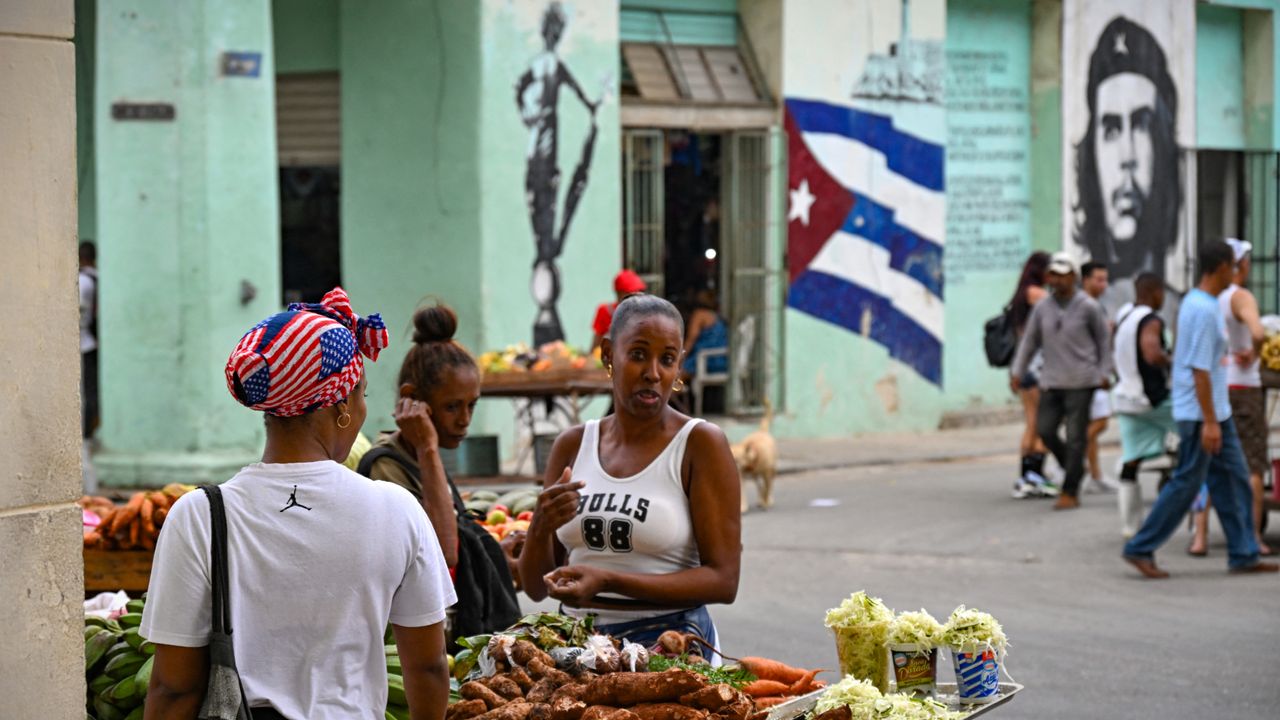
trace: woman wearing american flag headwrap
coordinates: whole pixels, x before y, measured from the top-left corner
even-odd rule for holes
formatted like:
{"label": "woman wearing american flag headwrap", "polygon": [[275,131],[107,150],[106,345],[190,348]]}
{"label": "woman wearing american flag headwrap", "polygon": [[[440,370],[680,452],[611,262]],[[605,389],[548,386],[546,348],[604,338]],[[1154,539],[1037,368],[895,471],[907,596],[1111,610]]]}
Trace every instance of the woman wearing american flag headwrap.
{"label": "woman wearing american flag headwrap", "polygon": [[[384,627],[392,623],[402,659],[405,691],[414,717],[442,718],[449,691],[443,622],[447,606],[457,602],[434,530],[410,492],[390,483],[372,483],[339,463],[346,458],[366,416],[364,358],[374,361],[389,339],[380,316],[358,317],[343,289],[335,288],[318,304],[294,304],[251,328],[234,348],[225,366],[227,388],[239,403],[266,416],[266,443],[261,462],[246,467],[219,488],[226,514],[227,586],[231,611],[231,643],[245,701],[256,718],[383,718],[388,689],[383,643]],[[211,703],[235,718],[239,699],[227,710],[222,697],[205,697],[209,678],[212,613],[210,500],[204,492],[192,492],[174,504],[158,540],[141,634],[157,646],[147,703],[149,717],[182,717],[208,716]]]}

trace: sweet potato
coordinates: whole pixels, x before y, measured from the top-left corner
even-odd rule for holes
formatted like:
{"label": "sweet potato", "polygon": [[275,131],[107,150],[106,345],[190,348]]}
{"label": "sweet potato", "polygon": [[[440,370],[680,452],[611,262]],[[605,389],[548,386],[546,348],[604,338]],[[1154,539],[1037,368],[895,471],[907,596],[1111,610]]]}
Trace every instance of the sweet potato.
{"label": "sweet potato", "polygon": [[581,716],[587,707],[585,702],[568,695],[564,695],[553,699],[551,705],[551,720],[580,720]]}
{"label": "sweet potato", "polygon": [[446,720],[469,720],[483,714],[488,711],[488,707],[484,701],[479,699],[471,699],[458,702],[448,708],[446,715]]}
{"label": "sweet potato", "polygon": [[537,659],[554,669],[555,663],[551,656],[540,649],[530,641],[522,639],[515,642],[514,646],[511,650],[511,657],[519,666],[528,667],[532,660]]}
{"label": "sweet potato", "polygon": [[840,705],[816,716],[813,720],[852,720],[852,712],[850,707],[846,705]]}
{"label": "sweet potato", "polygon": [[700,689],[707,684],[703,677],[690,671],[678,668],[673,668],[660,673],[615,673],[599,677],[588,684],[583,694],[583,700],[590,705],[610,705],[616,707],[627,707],[644,703],[655,703],[674,702],[684,695]]}
{"label": "sweet potato", "polygon": [[500,674],[487,678],[478,681],[493,691],[507,700],[515,700],[523,698],[523,692],[520,686],[507,674]]}
{"label": "sweet potato", "polygon": [[476,720],[527,720],[534,706],[530,703],[523,701],[514,701],[498,707],[478,716]]}
{"label": "sweet potato", "polygon": [[715,711],[731,703],[738,697],[738,693],[730,686],[726,684],[718,684],[703,688],[694,692],[682,696],[678,699],[681,705],[711,711]]}
{"label": "sweet potato", "polygon": [[548,678],[544,678],[534,683],[530,689],[526,692],[525,697],[530,703],[550,703],[557,688],[554,682]]}
{"label": "sweet potato", "polygon": [[536,680],[548,679],[554,682],[558,686],[562,686],[570,682],[571,678],[569,674],[555,667],[554,663],[548,655],[545,661],[541,658],[535,657],[530,660],[526,665],[529,674]]}
{"label": "sweet potato", "polygon": [[471,681],[461,685],[459,689],[459,693],[463,698],[468,700],[477,699],[482,700],[490,711],[506,704],[507,700],[485,685],[477,681]]}
{"label": "sweet potato", "polygon": [[637,705],[631,708],[639,720],[707,720],[708,716],[707,711],[672,702],[664,703],[648,703]]}

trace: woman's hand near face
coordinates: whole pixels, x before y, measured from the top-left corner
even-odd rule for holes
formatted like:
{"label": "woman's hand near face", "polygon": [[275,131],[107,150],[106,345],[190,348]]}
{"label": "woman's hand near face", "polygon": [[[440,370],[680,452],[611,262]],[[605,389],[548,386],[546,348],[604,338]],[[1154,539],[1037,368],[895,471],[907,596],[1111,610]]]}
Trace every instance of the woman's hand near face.
{"label": "woman's hand near face", "polygon": [[412,398],[400,397],[394,410],[393,416],[403,438],[421,454],[438,451],[438,436],[431,418],[431,409],[427,403]]}
{"label": "woman's hand near face", "polygon": [[578,491],[584,487],[584,483],[572,481],[572,469],[566,466],[557,481],[546,488],[540,493],[529,530],[530,535],[542,537],[552,534],[576,516],[580,499]]}

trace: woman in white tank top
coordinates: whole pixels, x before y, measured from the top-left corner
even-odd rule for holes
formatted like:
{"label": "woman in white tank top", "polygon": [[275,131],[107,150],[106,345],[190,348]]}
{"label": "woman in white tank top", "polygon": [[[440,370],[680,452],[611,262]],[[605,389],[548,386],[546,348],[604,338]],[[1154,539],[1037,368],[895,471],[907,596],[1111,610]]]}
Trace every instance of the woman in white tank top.
{"label": "woman in white tank top", "polygon": [[612,378],[615,414],[566,431],[556,441],[548,463],[546,480],[520,560],[520,574],[526,593],[536,601],[549,596],[562,602],[566,613],[580,617],[593,613],[600,631],[651,646],[661,632],[672,628],[697,633],[713,644],[717,642],[706,604],[734,602],[738,587],[740,559],[740,479],[724,434],[715,425],[685,416],[667,405],[680,373],[683,321],[671,303],[650,295],[634,295],[617,305],[609,335],[602,344],[602,359]]}

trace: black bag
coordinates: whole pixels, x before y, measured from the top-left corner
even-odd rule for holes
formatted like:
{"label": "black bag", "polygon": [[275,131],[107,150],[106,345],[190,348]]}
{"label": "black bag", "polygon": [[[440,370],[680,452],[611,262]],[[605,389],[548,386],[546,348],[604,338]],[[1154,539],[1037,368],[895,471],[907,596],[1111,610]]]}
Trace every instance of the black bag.
{"label": "black bag", "polygon": [[1011,307],[1006,306],[1000,314],[986,321],[984,325],[984,348],[988,363],[993,367],[998,368],[1008,367],[1012,361],[1017,348],[1018,342],[1012,318]]}
{"label": "black bag", "polygon": [[209,643],[209,679],[205,698],[198,715],[199,720],[253,720],[235,662],[233,649],[229,592],[227,523],[224,504],[219,487],[213,486],[202,486],[209,500],[211,523],[211,562],[212,610]]}
{"label": "black bag", "polygon": [[[446,476],[453,498],[457,519],[459,541],[455,588],[458,600],[451,634],[455,639],[504,630],[514,624],[522,615],[505,553],[499,543],[480,525],[478,516],[467,509],[451,477]],[[383,457],[390,458],[415,477],[421,472],[417,464],[392,447],[378,446],[369,450],[361,459],[357,471],[369,478],[374,462]]]}

